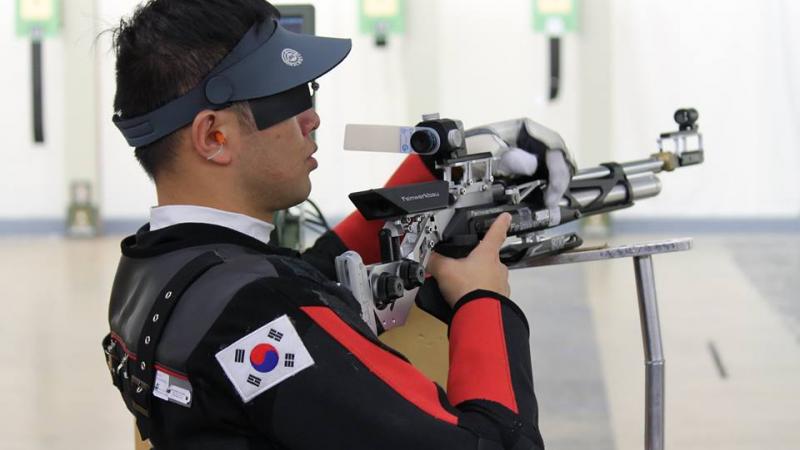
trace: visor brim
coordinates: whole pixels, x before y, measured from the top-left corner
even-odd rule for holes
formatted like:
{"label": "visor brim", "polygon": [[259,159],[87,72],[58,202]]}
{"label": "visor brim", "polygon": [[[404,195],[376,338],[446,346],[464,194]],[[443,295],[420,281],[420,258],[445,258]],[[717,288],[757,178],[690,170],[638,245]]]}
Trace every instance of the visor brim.
{"label": "visor brim", "polygon": [[352,43],[349,39],[330,38],[296,33],[277,26],[271,37],[251,55],[220,73],[233,83],[233,90],[230,101],[240,101],[269,96],[288,90],[321,77],[342,62],[351,51]]}

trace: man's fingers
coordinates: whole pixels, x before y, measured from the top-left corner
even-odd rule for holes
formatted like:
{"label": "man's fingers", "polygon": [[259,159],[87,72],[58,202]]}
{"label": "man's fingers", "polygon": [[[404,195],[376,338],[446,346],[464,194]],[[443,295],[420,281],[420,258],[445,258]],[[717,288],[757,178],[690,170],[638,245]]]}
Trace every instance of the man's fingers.
{"label": "man's fingers", "polygon": [[429,273],[435,277],[443,270],[443,266],[447,264],[450,260],[452,259],[441,255],[435,252],[431,252],[428,261],[426,269],[428,273]]}
{"label": "man's fingers", "polygon": [[485,235],[483,239],[477,248],[484,249],[497,254],[505,241],[512,217],[509,213],[504,213],[499,215]]}

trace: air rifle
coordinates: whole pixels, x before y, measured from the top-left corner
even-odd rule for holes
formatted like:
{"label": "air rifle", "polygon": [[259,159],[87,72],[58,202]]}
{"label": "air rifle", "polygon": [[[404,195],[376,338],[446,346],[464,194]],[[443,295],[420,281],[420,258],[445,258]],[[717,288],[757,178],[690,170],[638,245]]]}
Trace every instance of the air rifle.
{"label": "air rifle", "polygon": [[349,197],[366,219],[386,221],[379,233],[381,262],[365,265],[358,253],[349,251],[336,258],[337,275],[340,283],[351,290],[361,305],[363,320],[377,333],[402,325],[415,299],[421,308],[447,322],[450,310],[441,298],[434,279],[425,279],[425,268],[432,250],[450,257],[464,257],[478,244],[497,216],[505,212],[513,217],[507,236],[514,238],[501,249],[501,260],[511,269],[529,267],[531,260],[577,248],[583,243],[577,233],[553,234],[551,229],[585,217],[630,207],[637,201],[658,195],[661,189],[658,173],[701,163],[704,159],[702,137],[698,130],[696,109],[687,108],[675,111],[674,118],[680,129],[659,135],[658,152],[645,159],[622,163],[608,163],[577,171],[573,176],[555,214],[543,202],[547,180],[528,177],[503,178],[492,175],[496,158],[490,153],[468,153],[463,123],[429,114],[414,127],[394,127],[367,125],[347,125],[345,147],[353,150],[414,152],[420,155],[440,176],[434,181],[352,193]]}

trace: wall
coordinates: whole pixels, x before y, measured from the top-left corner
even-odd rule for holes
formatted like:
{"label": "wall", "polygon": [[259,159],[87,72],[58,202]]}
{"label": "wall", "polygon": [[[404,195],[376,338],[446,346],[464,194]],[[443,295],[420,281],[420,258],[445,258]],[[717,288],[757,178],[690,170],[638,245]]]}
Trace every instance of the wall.
{"label": "wall", "polygon": [[0,76],[3,105],[0,109],[0,136],[2,136],[0,166],[0,219],[13,220],[61,217],[66,212],[66,198],[64,185],[64,138],[63,115],[65,110],[64,95],[63,61],[64,47],[63,38],[47,39],[43,45],[43,77],[45,144],[33,144],[32,120],[31,43],[29,39],[18,38],[15,33],[15,2],[5,1],[0,3],[0,61],[4,61]]}
{"label": "wall", "polygon": [[703,166],[663,176],[664,192],[657,200],[642,203],[634,209],[620,213],[619,217],[792,218],[800,217],[800,185],[797,176],[800,167],[800,33],[794,25],[800,17],[799,2],[774,0],[761,2],[669,0],[657,1],[613,0],[613,91],[612,101],[614,157],[621,160],[635,159],[649,151],[658,132],[671,128],[670,111],[681,106],[696,106],[701,114],[700,125],[705,137],[707,163]]}
{"label": "wall", "polygon": [[[97,41],[99,52],[98,62],[100,76],[99,91],[100,151],[99,168],[102,191],[100,199],[102,214],[109,221],[146,221],[149,208],[157,203],[153,185],[138,164],[133,154],[133,149],[129,147],[122,136],[112,123],[114,91],[115,93],[114,56],[111,47],[112,33],[106,32],[101,34]],[[130,15],[138,1],[132,0],[121,0],[112,2],[99,1],[97,11],[98,31],[109,30],[118,25],[120,17]]]}
{"label": "wall", "polygon": [[[318,34],[353,38],[353,53],[339,68],[322,78],[317,106],[323,122],[318,134],[320,168],[311,175],[315,188],[312,194],[330,217],[340,217],[351,209],[346,193],[381,185],[401,157],[397,155],[345,153],[341,147],[345,123],[414,124],[422,113],[438,111],[447,116],[462,119],[468,125],[528,115],[560,131],[583,167],[607,160],[635,160],[654,152],[657,133],[674,128],[670,115],[675,108],[687,105],[699,108],[709,161],[706,165],[663,176],[664,190],[661,196],[615,216],[622,218],[797,218],[800,214],[800,188],[795,175],[800,168],[798,127],[800,34],[790,26],[800,18],[798,2],[776,0],[754,3],[745,1],[635,0],[593,0],[584,4],[581,32],[563,39],[563,96],[557,103],[546,103],[546,38],[531,31],[529,0],[497,0],[491,3],[474,0],[409,0],[407,32],[402,36],[391,36],[389,48],[375,48],[371,37],[358,34],[357,1],[316,0]],[[0,109],[5,153],[0,171],[5,193],[0,198],[0,219],[60,219],[66,207],[66,171],[64,140],[65,45],[92,47],[86,39],[64,41],[64,36],[45,42],[47,144],[38,148],[30,143],[30,104],[29,43],[13,35],[13,2],[0,5],[0,58],[11,62],[0,75],[8,107]],[[109,35],[98,38],[97,158],[102,213],[109,220],[142,220],[155,201],[154,190],[110,120],[114,86]],[[96,31],[114,26],[120,16],[131,12],[136,0],[96,1],[97,18],[85,18]],[[69,135],[70,142],[80,142],[81,137]]]}

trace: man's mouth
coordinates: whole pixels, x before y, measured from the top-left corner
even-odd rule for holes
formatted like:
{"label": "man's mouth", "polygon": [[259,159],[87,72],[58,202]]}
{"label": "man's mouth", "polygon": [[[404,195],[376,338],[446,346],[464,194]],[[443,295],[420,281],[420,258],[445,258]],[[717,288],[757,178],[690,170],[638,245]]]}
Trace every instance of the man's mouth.
{"label": "man's mouth", "polygon": [[318,166],[318,162],[316,160],[313,156],[317,151],[319,149],[315,146],[313,150],[306,160],[311,166],[311,170],[315,170]]}

